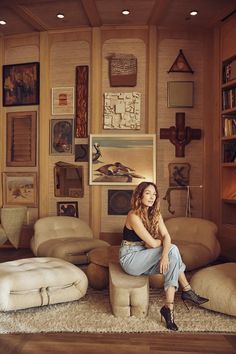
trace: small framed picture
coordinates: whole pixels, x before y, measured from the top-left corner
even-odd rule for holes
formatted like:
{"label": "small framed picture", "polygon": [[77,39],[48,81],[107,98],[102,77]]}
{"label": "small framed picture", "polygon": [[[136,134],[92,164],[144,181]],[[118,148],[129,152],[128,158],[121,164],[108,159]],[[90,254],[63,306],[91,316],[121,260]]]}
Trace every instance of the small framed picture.
{"label": "small framed picture", "polygon": [[3,65],[3,106],[11,106],[34,105],[39,105],[39,62],[33,62],[31,63],[20,64],[8,65]]}
{"label": "small framed picture", "polygon": [[57,215],[60,216],[65,216],[78,217],[78,202],[76,201],[69,201],[65,202],[57,202]]}
{"label": "small framed picture", "polygon": [[190,183],[190,175],[191,165],[188,163],[170,163],[168,164],[169,176],[169,186],[173,187],[175,186],[184,187],[189,185]]}
{"label": "small framed picture", "polygon": [[168,107],[172,107],[177,108],[177,107],[182,108],[189,108],[193,107],[193,103],[194,85],[193,81],[168,81],[167,84],[168,105]]}
{"label": "small framed picture", "polygon": [[74,113],[74,87],[59,87],[55,88],[52,88],[52,115],[73,115]]}
{"label": "small framed picture", "polygon": [[69,155],[73,154],[73,123],[73,119],[51,119],[50,124],[50,154],[53,155]]}
{"label": "small framed picture", "polygon": [[13,206],[21,205],[31,207],[37,207],[37,175],[35,172],[29,173],[31,172],[20,172],[16,173],[12,172],[3,173],[4,206]]}

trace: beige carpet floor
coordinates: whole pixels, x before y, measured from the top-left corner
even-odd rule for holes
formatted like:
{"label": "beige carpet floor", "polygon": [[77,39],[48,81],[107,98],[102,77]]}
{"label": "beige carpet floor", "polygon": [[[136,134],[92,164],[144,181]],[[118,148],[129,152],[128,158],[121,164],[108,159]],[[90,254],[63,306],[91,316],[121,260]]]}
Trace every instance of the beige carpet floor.
{"label": "beige carpet floor", "polygon": [[[147,317],[143,319],[139,319],[134,317],[124,318],[117,318],[112,315],[109,299],[109,295],[108,290],[102,291],[96,291],[89,288],[87,294],[78,301],[73,302],[11,312],[0,312],[0,333],[26,333],[49,332],[88,332],[92,333],[153,332],[167,332],[164,322],[161,322],[159,311],[163,303],[164,295],[162,290],[150,290],[150,299],[149,312]],[[191,305],[189,312],[182,302],[179,294],[176,295],[175,316],[175,321],[181,332],[206,332],[229,333],[236,333],[236,318],[231,316],[220,314]]]}

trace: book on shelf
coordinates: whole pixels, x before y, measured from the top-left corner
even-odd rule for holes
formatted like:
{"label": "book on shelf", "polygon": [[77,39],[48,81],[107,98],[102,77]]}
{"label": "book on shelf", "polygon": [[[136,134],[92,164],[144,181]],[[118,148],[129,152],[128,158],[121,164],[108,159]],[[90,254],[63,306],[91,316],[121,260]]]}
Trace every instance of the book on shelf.
{"label": "book on shelf", "polygon": [[232,108],[236,107],[236,87],[235,87],[228,89],[224,89],[222,93],[222,110],[232,109]]}
{"label": "book on shelf", "polygon": [[233,59],[227,62],[228,63],[224,65],[223,70],[223,83],[226,83],[232,80],[236,79],[236,58]]}
{"label": "book on shelf", "polygon": [[225,144],[224,143],[223,152],[223,162],[225,163],[229,163],[236,162],[236,143],[234,142],[230,142]]}
{"label": "book on shelf", "polygon": [[224,116],[223,134],[226,137],[233,135],[236,135],[236,118],[229,117],[229,118]]}

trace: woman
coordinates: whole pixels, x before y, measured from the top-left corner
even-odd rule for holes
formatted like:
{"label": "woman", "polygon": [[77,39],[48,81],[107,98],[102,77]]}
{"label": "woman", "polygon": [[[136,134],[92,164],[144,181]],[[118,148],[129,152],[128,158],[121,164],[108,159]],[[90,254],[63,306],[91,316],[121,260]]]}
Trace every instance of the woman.
{"label": "woman", "polygon": [[124,271],[133,276],[144,275],[160,273],[164,275],[164,288],[166,296],[165,305],[160,309],[161,317],[165,318],[167,328],[171,330],[179,330],[174,321],[174,314],[173,310],[174,304],[174,297],[180,283],[182,287],[182,294],[181,296],[183,301],[189,300],[198,305],[209,301],[208,299],[201,297],[194,292],[188,282],[184,273],[185,265],[182,261],[179,251],[176,245],[171,244],[171,239],[160,212],[160,204],[157,186],[151,182],[142,182],[136,188],[133,193],[131,201],[131,209],[127,216],[123,232],[123,239],[120,250],[120,263]]}

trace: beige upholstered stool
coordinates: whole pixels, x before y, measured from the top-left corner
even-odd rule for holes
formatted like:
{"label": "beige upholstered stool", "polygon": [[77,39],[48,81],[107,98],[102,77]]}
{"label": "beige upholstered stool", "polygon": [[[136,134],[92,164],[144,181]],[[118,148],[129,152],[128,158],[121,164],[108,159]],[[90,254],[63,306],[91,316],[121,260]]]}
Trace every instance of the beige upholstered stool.
{"label": "beige upholstered stool", "polygon": [[[109,272],[108,267],[110,262],[115,263],[119,263],[119,250],[120,246],[103,246],[105,247],[100,247],[96,249],[91,250],[88,254],[89,265],[88,266],[86,272],[89,281],[89,285],[95,289],[100,290],[108,287],[109,281]],[[164,282],[164,275],[160,274],[149,275],[149,281],[150,287],[155,288],[163,288]]]}
{"label": "beige upholstered stool", "polygon": [[113,263],[109,263],[109,287],[110,301],[112,308],[113,314],[118,317],[128,317],[130,316],[143,317],[147,316],[148,311],[149,299],[149,282],[147,276],[132,276],[125,273],[122,269],[119,264]]}
{"label": "beige upholstered stool", "polygon": [[85,295],[88,285],[88,281],[84,272],[74,265],[66,261],[59,259],[46,257],[34,258],[22,259],[14,261],[5,262],[0,264],[0,311],[16,310],[33,307],[78,300]]}
{"label": "beige upholstered stool", "polygon": [[202,269],[193,275],[190,282],[193,289],[204,297],[209,298],[209,302],[202,305],[204,308],[218,312],[230,315],[236,316],[236,263],[224,263],[226,264],[221,264]]}

